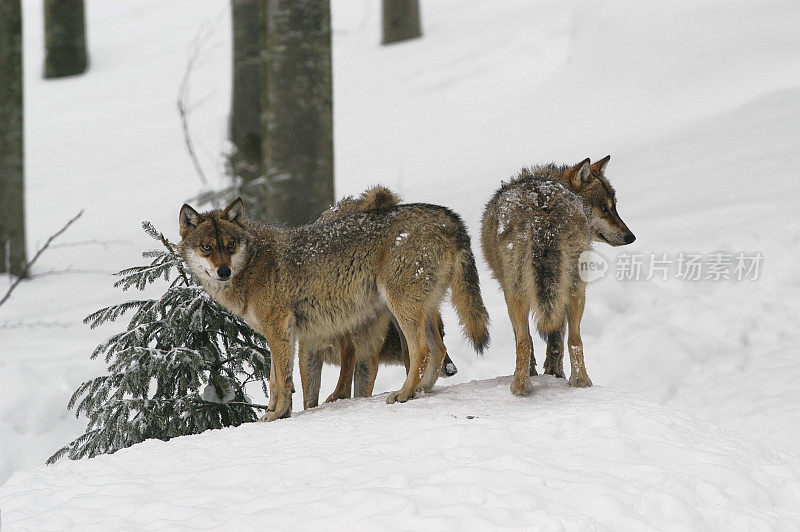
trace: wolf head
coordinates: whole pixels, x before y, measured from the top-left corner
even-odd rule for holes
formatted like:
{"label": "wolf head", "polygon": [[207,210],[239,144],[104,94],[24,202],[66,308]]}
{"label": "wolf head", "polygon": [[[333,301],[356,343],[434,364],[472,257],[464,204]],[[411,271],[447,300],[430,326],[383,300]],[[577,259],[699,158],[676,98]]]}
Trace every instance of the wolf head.
{"label": "wolf head", "polygon": [[613,246],[619,246],[632,243],[636,238],[621,218],[617,212],[615,191],[605,176],[605,170],[611,155],[607,156],[592,165],[588,158],[567,170],[565,176],[567,183],[571,190],[580,195],[587,208],[587,213],[593,233],[593,238],[597,241],[604,242]]}
{"label": "wolf head", "polygon": [[249,237],[243,224],[244,208],[241,198],[237,198],[226,209],[200,214],[187,204],[182,205],[179,216],[180,232],[182,239],[178,247],[180,253],[194,274],[202,282],[210,280],[223,284],[238,274],[243,267],[246,260]]}

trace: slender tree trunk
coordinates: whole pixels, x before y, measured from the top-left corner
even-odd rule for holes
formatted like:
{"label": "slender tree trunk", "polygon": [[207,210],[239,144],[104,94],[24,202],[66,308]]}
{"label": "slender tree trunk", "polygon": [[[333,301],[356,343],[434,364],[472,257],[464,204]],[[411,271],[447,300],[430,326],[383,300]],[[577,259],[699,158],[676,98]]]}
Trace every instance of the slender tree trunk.
{"label": "slender tree trunk", "polygon": [[44,73],[44,78],[56,78],[80,74],[86,71],[88,62],[86,46],[84,0],[44,0],[46,53]]}
{"label": "slender tree trunk", "polygon": [[421,28],[419,4],[419,0],[383,0],[383,44],[388,44],[396,42],[420,37],[422,35]]}
{"label": "slender tree trunk", "polygon": [[234,150],[230,157],[233,172],[244,181],[250,181],[263,175],[262,134],[260,98],[261,98],[261,60],[259,42],[260,17],[259,0],[231,0],[232,14],[233,47],[232,68],[232,96],[230,120],[230,137]]}
{"label": "slender tree trunk", "polygon": [[22,46],[22,21],[20,0],[0,0],[0,271],[20,275],[26,262],[24,196],[24,164]]}
{"label": "slender tree trunk", "polygon": [[267,180],[265,211],[268,220],[296,226],[312,221],[334,201],[333,173],[331,50],[330,9],[328,0],[262,0],[262,15],[264,23],[261,46],[263,56],[262,97],[262,123],[264,127],[264,155]]}

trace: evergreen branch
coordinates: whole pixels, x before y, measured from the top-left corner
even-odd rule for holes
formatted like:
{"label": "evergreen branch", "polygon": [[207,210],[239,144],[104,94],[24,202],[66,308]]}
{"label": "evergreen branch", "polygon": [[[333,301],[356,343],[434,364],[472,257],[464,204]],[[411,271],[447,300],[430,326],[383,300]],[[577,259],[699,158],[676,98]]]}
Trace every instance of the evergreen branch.
{"label": "evergreen branch", "polygon": [[125,276],[114,284],[115,287],[122,287],[123,290],[127,290],[131,286],[136,286],[137,289],[144,290],[148,284],[154,282],[162,276],[168,281],[170,269],[174,266],[167,262],[161,262],[156,258],[151,265],[128,268],[114,274]]}
{"label": "evergreen branch", "polygon": [[176,261],[176,266],[180,274],[183,278],[184,282],[186,286],[190,286],[190,283],[184,270],[182,266],[182,259],[178,255],[172,244],[171,244],[161,232],[158,232],[157,237],[167,249]]}
{"label": "evergreen branch", "polygon": [[[159,299],[135,300],[103,308],[84,318],[91,327],[120,318],[127,310],[134,310],[125,330],[113,335],[94,349],[91,359],[104,354],[108,373],[82,383],[71,396],[68,406],[77,416],[84,415],[89,419],[85,433],[54,453],[49,463],[66,456],[73,459],[114,452],[150,438],[165,440],[181,435],[196,434],[209,429],[240,425],[257,419],[256,410],[265,410],[267,406],[247,402],[244,385],[259,379],[266,394],[270,354],[265,340],[241,320],[227,312],[187,276],[173,245],[147,221],[142,227],[152,237],[162,242],[167,251],[150,250],[142,256],[153,259],[149,265],[129,268],[119,273],[125,277],[118,286],[143,286],[162,276],[169,277],[173,266],[180,272]],[[218,397],[232,396],[233,402],[205,401],[199,390],[212,389]]]}
{"label": "evergreen branch", "polygon": [[134,300],[128,302],[103,308],[95,312],[84,318],[83,323],[89,325],[91,330],[108,321],[114,321],[127,311],[134,308],[140,307],[149,303],[153,300]]}
{"label": "evergreen branch", "polygon": [[[98,434],[99,430],[89,431],[72,442],[66,445],[54,453],[51,457],[47,459],[46,464],[52,464],[67,454],[72,454],[76,448],[94,436]],[[72,458],[78,458],[77,456]]]}

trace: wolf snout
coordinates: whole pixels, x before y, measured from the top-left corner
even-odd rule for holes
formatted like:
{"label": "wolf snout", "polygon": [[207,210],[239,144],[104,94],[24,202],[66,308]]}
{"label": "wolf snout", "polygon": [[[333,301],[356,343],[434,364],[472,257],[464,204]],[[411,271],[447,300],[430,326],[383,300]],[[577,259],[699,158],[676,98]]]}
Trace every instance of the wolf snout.
{"label": "wolf snout", "polygon": [[226,266],[222,266],[217,270],[217,274],[221,280],[227,280],[231,275],[231,270],[230,268]]}
{"label": "wolf snout", "polygon": [[632,233],[628,233],[624,238],[624,244],[629,244],[633,243],[636,239],[636,236]]}

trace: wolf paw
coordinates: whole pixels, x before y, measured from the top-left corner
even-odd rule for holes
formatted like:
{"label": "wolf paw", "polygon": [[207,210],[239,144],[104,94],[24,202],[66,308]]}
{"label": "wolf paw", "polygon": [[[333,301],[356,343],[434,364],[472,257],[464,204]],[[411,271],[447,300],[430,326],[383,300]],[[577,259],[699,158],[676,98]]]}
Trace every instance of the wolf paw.
{"label": "wolf paw", "polygon": [[583,374],[572,374],[569,379],[570,386],[584,388],[592,386],[592,382],[588,376],[589,375]]}
{"label": "wolf paw", "polygon": [[440,374],[441,377],[450,377],[456,374],[458,370],[454,363],[450,362],[445,362],[442,367]]}
{"label": "wolf paw", "polygon": [[435,379],[432,379],[433,382],[424,382],[416,389],[415,393],[419,393],[422,392],[426,393],[431,392],[434,387],[435,383]]}
{"label": "wolf paw", "polygon": [[283,418],[287,418],[291,417],[291,410],[289,409],[281,414],[277,411],[269,411],[260,418],[258,422],[271,422]]}
{"label": "wolf paw", "polygon": [[325,403],[329,403],[334,402],[341,399],[347,399],[351,398],[349,396],[345,396],[335,391],[325,400]]}
{"label": "wolf paw", "polygon": [[510,389],[513,394],[519,396],[526,396],[530,395],[533,390],[533,386],[531,380],[526,377],[522,379],[515,378],[510,385]]}
{"label": "wolf paw", "polygon": [[397,402],[403,403],[414,397],[413,393],[404,392],[402,389],[397,391],[390,393],[386,400],[387,404],[393,404]]}
{"label": "wolf paw", "polygon": [[558,378],[565,378],[565,374],[563,368],[563,361],[551,358],[546,358],[544,365],[544,375],[552,375]]}

